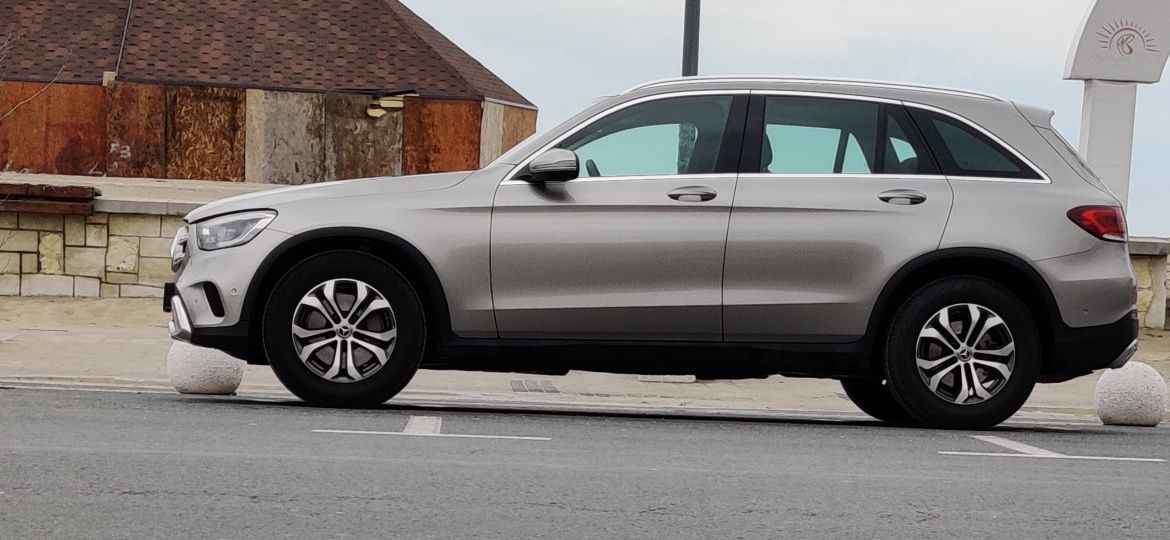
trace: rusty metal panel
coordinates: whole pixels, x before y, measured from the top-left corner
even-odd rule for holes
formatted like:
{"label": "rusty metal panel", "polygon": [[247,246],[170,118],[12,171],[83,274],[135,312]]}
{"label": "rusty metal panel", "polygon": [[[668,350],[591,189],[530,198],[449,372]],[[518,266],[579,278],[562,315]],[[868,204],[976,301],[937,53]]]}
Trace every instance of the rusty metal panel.
{"label": "rusty metal panel", "polygon": [[161,178],[166,176],[166,91],[163,86],[131,83],[116,82],[107,87],[109,110],[106,131],[108,144],[106,160],[106,173],[111,176]]}
{"label": "rusty metal panel", "polygon": [[330,180],[402,175],[403,168],[403,111],[391,111],[379,118],[370,117],[366,111],[372,100],[371,96],[344,94],[329,94],[325,96],[326,106],[325,157],[326,178]]}
{"label": "rusty metal panel", "polygon": [[246,181],[255,183],[300,184],[320,182],[325,178],[324,148],[325,114],[324,100],[322,94],[257,90],[249,89],[246,93]]}
{"label": "rusty metal panel", "polygon": [[245,176],[245,91],[241,89],[185,87],[172,86],[166,89],[168,108],[167,131],[167,177],[172,178],[243,181]]}
{"label": "rusty metal panel", "polygon": [[482,101],[435,99],[409,97],[405,99],[403,137],[403,174],[413,174],[477,169],[479,164],[482,109]]}
{"label": "rusty metal panel", "polygon": [[[105,164],[105,122],[107,107],[104,90],[97,85],[0,82],[0,115],[5,115],[20,104],[19,108],[0,123],[0,164],[11,170],[63,174],[102,174]],[[20,103],[31,98],[27,103]]]}
{"label": "rusty metal panel", "polygon": [[44,150],[45,125],[44,121],[46,100],[36,99],[23,105],[12,114],[8,115],[22,100],[29,98],[42,87],[44,83],[32,83],[0,81],[0,116],[9,115],[0,122],[0,170],[43,172],[47,169]]}
{"label": "rusty metal panel", "polygon": [[53,84],[42,97],[48,96],[48,104],[46,112],[45,152],[49,158],[51,167],[48,172],[59,174],[102,174],[105,166],[106,144],[105,128],[107,113],[107,102],[104,88],[96,85],[61,85]]}

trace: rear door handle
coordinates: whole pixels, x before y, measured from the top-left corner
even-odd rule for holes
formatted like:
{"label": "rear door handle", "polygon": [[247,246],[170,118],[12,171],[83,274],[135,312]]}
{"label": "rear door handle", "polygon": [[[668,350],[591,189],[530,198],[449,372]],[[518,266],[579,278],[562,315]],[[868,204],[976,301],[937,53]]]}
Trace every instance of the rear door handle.
{"label": "rear door handle", "polygon": [[916,205],[925,202],[927,198],[926,194],[915,190],[907,189],[896,189],[880,193],[878,197],[881,201],[891,204],[900,205]]}
{"label": "rear door handle", "polygon": [[717,195],[717,191],[712,188],[704,186],[685,186],[670,191],[667,195],[672,199],[682,202],[703,202],[713,200]]}

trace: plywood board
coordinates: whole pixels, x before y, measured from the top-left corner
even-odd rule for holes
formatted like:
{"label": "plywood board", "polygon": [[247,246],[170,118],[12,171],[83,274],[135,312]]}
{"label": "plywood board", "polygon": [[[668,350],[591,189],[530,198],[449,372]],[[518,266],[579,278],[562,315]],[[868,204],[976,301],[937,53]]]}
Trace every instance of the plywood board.
{"label": "plywood board", "polygon": [[480,161],[480,167],[483,167],[535,132],[536,120],[536,114],[535,110],[501,104],[496,102],[486,101],[483,107],[483,116],[481,128]]}
{"label": "plywood board", "polygon": [[245,91],[241,89],[224,88],[168,87],[166,92],[168,107],[167,136],[167,178],[243,181],[245,176]]}
{"label": "plywood board", "polygon": [[409,97],[405,99],[403,138],[403,174],[413,174],[477,169],[479,165],[482,110],[482,101],[432,99],[416,97]]}
{"label": "plywood board", "polygon": [[[104,89],[97,85],[0,82],[0,117],[16,108],[15,112],[0,122],[0,169],[62,174],[103,174],[105,166],[105,122],[107,107]],[[17,107],[21,102],[29,98],[34,99]]]}
{"label": "plywood board", "polygon": [[324,100],[322,94],[257,90],[248,89],[246,95],[246,181],[255,183],[300,184],[320,182],[325,179],[324,145],[325,115]]}
{"label": "plywood board", "polygon": [[379,118],[373,118],[365,113],[372,100],[372,96],[341,94],[327,94],[326,99],[326,156],[326,177],[330,180],[402,175],[403,169],[403,114],[402,110],[392,111]]}
{"label": "plywood board", "polygon": [[506,152],[536,132],[537,118],[537,110],[511,106],[504,106],[504,126],[501,144],[502,153]]}
{"label": "plywood board", "polygon": [[157,85],[115,82],[106,88],[109,102],[109,111],[106,129],[107,141],[106,171],[109,176],[163,178],[166,174],[166,133],[167,103],[165,87]]}

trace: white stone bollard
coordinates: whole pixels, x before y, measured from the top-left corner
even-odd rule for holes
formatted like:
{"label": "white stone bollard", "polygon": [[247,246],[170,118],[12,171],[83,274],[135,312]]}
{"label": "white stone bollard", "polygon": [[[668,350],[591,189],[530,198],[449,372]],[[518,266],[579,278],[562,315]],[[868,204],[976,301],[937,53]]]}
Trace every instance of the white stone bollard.
{"label": "white stone bollard", "polygon": [[1157,426],[1161,421],[1167,405],[1167,389],[1164,379],[1157,370],[1147,364],[1131,361],[1120,369],[1104,371],[1098,382],[1095,393],[1098,417],[1107,425],[1148,426]]}
{"label": "white stone bollard", "polygon": [[167,372],[172,385],[181,393],[192,394],[233,395],[242,382],[245,362],[213,349],[198,347],[185,342],[175,341],[169,350],[167,358]]}

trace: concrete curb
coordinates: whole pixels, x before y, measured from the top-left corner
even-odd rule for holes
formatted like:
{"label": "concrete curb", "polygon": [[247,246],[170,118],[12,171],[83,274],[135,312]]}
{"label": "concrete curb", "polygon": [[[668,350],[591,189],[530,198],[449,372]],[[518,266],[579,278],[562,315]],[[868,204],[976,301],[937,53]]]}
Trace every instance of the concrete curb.
{"label": "concrete curb", "polygon": [[[880,425],[877,421],[861,413],[814,410],[722,408],[714,407],[676,407],[652,405],[604,404],[576,401],[561,401],[523,400],[491,394],[407,390],[381,407],[388,409],[417,408],[440,411],[518,412],[526,413],[723,420],[858,423]],[[296,398],[281,388],[260,388],[244,385],[234,397],[180,394],[165,380],[147,380],[112,382],[110,377],[95,377],[90,382],[81,377],[19,378],[0,378],[0,389],[19,389],[153,394],[170,395],[187,399],[231,400],[240,402],[293,403],[303,407]],[[1008,426],[1102,426],[1093,411],[1082,411],[1078,409],[1063,409],[1059,412],[1026,409],[1003,425]],[[1163,424],[1162,429],[1169,429],[1170,425]]]}

